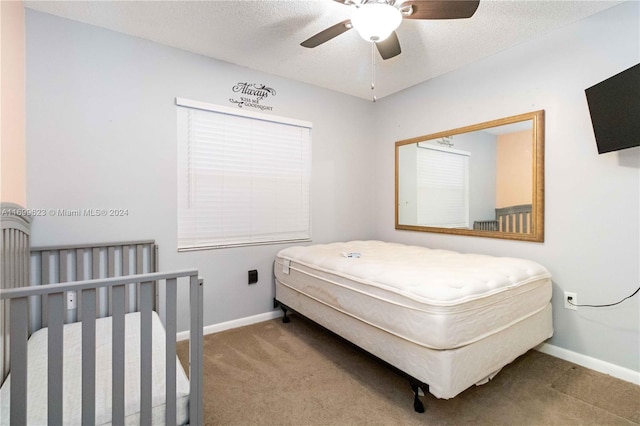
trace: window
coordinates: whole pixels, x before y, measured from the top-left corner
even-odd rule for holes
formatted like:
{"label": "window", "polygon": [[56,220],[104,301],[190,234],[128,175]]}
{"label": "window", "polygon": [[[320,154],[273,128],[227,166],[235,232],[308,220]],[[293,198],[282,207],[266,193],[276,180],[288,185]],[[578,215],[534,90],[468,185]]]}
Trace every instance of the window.
{"label": "window", "polygon": [[469,228],[469,161],[470,153],[460,150],[425,144],[418,144],[417,163],[417,216],[418,224],[437,227],[456,228]]}
{"label": "window", "polygon": [[310,240],[311,123],[263,114],[207,104],[178,98],[178,139],[178,251],[306,240]]}

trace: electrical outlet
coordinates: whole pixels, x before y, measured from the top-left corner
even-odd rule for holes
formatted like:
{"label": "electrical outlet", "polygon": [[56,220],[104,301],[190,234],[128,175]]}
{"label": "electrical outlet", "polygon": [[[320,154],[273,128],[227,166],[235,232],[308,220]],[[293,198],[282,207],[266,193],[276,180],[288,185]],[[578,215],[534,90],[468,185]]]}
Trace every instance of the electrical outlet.
{"label": "electrical outlet", "polygon": [[[567,309],[573,310],[577,310],[577,306],[574,306],[578,304],[577,298],[577,294],[572,292],[564,292],[564,307]],[[570,299],[571,303],[568,303]]]}
{"label": "electrical outlet", "polygon": [[67,310],[70,310],[77,309],[77,293],[74,291],[68,291],[67,294]]}

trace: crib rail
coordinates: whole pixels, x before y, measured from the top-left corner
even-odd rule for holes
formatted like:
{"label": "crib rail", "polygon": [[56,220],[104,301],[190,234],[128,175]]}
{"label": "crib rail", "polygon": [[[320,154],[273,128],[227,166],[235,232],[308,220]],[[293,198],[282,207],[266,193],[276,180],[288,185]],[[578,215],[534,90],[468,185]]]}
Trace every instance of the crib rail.
{"label": "crib rail", "polygon": [[[40,285],[130,275],[158,272],[158,247],[153,240],[134,241],[31,247],[31,266],[32,264],[31,285]],[[47,326],[48,310],[47,298],[42,296],[41,301],[35,298],[31,300],[33,306],[31,322],[31,332]],[[95,301],[98,317],[110,316],[112,312],[112,294],[108,287],[96,293]],[[131,284],[125,291],[125,312],[139,311],[140,289]],[[64,323],[79,321],[82,315],[83,299],[77,294],[77,308],[68,310]],[[157,310],[158,296],[157,288],[154,282],[153,310]]]}
{"label": "crib rail", "polygon": [[496,218],[500,224],[500,232],[523,233],[531,233],[531,220],[532,204],[526,204],[524,205],[518,205],[501,208],[496,208]]}
{"label": "crib rail", "polygon": [[140,373],[140,424],[150,424],[152,411],[152,352],[151,348],[152,318],[154,299],[153,283],[162,280],[166,283],[165,311],[166,315],[166,424],[176,424],[176,314],[177,284],[189,280],[190,306],[190,362],[189,375],[190,383],[189,414],[191,424],[202,424],[202,283],[195,269],[165,273],[155,273],[18,288],[0,291],[0,299],[10,301],[11,311],[10,327],[11,339],[10,357],[11,363],[10,420],[11,425],[25,425],[27,421],[27,354],[29,297],[40,296],[47,299],[48,350],[48,424],[63,424],[63,332],[66,298],[66,292],[73,291],[81,294],[83,300],[81,317],[82,327],[82,424],[95,425],[95,335],[97,313],[95,298],[101,289],[111,290],[112,308],[112,424],[123,424],[125,416],[125,349],[124,335],[127,286],[134,284],[140,287],[141,366]]}

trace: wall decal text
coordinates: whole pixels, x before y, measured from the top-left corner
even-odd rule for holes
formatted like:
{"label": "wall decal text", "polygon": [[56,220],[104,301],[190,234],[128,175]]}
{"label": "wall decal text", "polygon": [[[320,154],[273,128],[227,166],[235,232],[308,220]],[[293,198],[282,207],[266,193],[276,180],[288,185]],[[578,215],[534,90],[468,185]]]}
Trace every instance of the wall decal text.
{"label": "wall decal text", "polygon": [[268,87],[263,84],[250,83],[246,82],[240,82],[232,87],[232,91],[239,94],[240,98],[229,98],[230,103],[236,104],[239,108],[246,107],[258,109],[264,111],[272,111],[273,107],[260,103],[270,96],[275,96],[276,92],[275,89]]}

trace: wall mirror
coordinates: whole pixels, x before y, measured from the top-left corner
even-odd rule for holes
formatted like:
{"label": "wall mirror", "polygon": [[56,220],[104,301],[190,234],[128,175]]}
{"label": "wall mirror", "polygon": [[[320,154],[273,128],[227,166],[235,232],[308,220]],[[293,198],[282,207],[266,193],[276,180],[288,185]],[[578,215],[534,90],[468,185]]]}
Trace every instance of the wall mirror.
{"label": "wall mirror", "polygon": [[395,211],[396,229],[540,242],[544,241],[544,112],[542,110],[396,142],[395,149]]}

